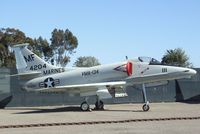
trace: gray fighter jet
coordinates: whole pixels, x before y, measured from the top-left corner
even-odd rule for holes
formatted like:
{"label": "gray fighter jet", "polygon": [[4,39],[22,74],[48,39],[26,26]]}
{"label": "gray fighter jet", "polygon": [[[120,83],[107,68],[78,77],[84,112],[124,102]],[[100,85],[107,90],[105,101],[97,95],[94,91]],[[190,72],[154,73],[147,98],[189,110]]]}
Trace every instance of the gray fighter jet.
{"label": "gray fighter jet", "polygon": [[50,64],[46,62],[28,49],[27,48],[27,44],[18,44],[13,47],[15,52],[16,62],[16,66],[19,73],[13,76],[19,76],[19,78],[26,82],[22,85],[22,89],[27,91],[40,92],[62,92],[66,91],[70,93],[80,93],[80,95],[85,97],[80,107],[84,111],[90,110],[90,106],[87,101],[89,96],[97,95],[95,106],[96,109],[104,109],[104,104],[102,100],[107,98],[118,97],[122,97],[127,96],[126,90],[125,90],[127,86],[131,86],[135,84],[142,84],[142,90],[144,102],[143,111],[148,111],[150,107],[147,99],[145,87],[149,84],[154,83],[165,83],[165,81],[184,78],[189,78],[197,73],[195,70],[187,68],[162,65],[160,62],[153,58],[145,57],[139,57],[132,60],[128,59],[122,62],[85,68],[78,68],[74,67],[68,68],[57,67]]}

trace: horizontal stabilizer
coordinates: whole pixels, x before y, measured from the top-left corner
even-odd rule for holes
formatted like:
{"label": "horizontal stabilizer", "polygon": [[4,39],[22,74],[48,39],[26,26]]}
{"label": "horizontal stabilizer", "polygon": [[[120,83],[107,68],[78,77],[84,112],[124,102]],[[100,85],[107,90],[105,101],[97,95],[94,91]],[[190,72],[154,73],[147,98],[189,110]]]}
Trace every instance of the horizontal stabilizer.
{"label": "horizontal stabilizer", "polygon": [[15,77],[19,76],[25,78],[23,79],[28,79],[36,77],[40,75],[42,73],[40,72],[29,72],[25,73],[21,73],[17,74],[7,75],[4,77]]}
{"label": "horizontal stabilizer", "polygon": [[30,44],[26,43],[23,43],[25,44],[17,44],[11,47],[14,47],[12,48],[21,47],[28,46]]}

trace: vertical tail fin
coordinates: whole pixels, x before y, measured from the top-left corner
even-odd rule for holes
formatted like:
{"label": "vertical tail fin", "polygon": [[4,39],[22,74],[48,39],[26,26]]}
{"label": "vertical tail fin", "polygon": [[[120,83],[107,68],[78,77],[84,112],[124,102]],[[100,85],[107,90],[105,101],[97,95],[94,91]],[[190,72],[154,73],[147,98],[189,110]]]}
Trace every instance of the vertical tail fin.
{"label": "vertical tail fin", "polygon": [[59,73],[64,71],[63,68],[57,67],[50,64],[46,62],[31,51],[26,47],[30,44],[24,43],[26,44],[19,44],[14,46],[13,48],[15,53],[16,61],[16,66],[19,74],[20,73],[38,72],[40,72],[44,75],[46,75],[54,73]]}

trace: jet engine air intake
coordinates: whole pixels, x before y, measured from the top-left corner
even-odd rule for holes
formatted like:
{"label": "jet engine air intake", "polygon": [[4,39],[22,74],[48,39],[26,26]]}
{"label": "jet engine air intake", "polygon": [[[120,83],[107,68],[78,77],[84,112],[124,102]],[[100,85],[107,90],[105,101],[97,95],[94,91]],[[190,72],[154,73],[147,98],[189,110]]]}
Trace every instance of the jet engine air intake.
{"label": "jet engine air intake", "polygon": [[127,62],[126,68],[127,72],[127,75],[130,76],[132,75],[132,63],[131,62]]}

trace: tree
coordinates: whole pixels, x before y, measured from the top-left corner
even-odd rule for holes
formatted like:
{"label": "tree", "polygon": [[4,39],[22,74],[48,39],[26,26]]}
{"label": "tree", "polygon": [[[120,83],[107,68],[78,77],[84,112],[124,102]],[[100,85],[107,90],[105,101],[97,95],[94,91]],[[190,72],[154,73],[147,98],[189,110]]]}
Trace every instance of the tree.
{"label": "tree", "polygon": [[162,59],[162,63],[165,64],[176,66],[187,67],[192,67],[192,63],[189,62],[189,58],[183,49],[179,48],[175,48],[177,49],[171,49],[167,50],[165,54],[164,54]]}
{"label": "tree", "polygon": [[32,48],[34,53],[35,53],[39,56],[42,57],[47,61],[53,57],[53,53],[52,49],[51,49],[49,44],[47,40],[42,38],[41,35],[38,39],[34,39],[33,44],[30,44],[31,48]]}
{"label": "tree", "polygon": [[21,43],[25,42],[26,38],[25,34],[21,31],[17,29],[11,28],[1,28],[0,31],[0,52],[1,56],[0,61],[0,66],[8,67],[12,67],[15,66],[15,62],[14,53],[10,51],[10,47],[11,47],[15,44]]}
{"label": "tree", "polygon": [[7,51],[6,47],[2,44],[0,42],[0,56],[1,54],[0,59],[0,66],[3,66],[4,65],[6,61],[6,57],[8,57],[7,52]]}
{"label": "tree", "polygon": [[[54,29],[52,33],[51,44],[45,39],[41,37],[33,39],[29,37],[26,37],[24,33],[21,31],[17,29],[11,28],[0,28],[0,55],[1,53],[0,60],[0,67],[4,66],[5,67],[14,67],[15,65],[15,59],[13,51],[11,51],[11,47],[16,44],[27,43],[31,44],[27,47],[39,56],[43,58],[47,61],[54,61],[54,57],[57,63],[63,66],[67,64],[70,60],[70,55],[74,53],[78,45],[78,41],[76,37],[72,34],[72,32],[67,29],[65,31],[63,30]],[[56,59],[55,57],[54,55],[56,55]]]}
{"label": "tree", "polygon": [[90,67],[100,65],[99,61],[97,61],[99,60],[92,56],[82,56],[84,57],[79,57],[74,64],[76,67]]}
{"label": "tree", "polygon": [[5,67],[14,67],[15,65],[15,57],[13,51],[11,51],[11,47],[16,44],[27,43],[31,44],[27,47],[30,49],[39,56],[41,57],[45,57],[47,60],[53,56],[52,50],[50,48],[49,44],[47,40],[40,37],[37,39],[33,39],[29,37],[26,37],[24,33],[21,31],[17,29],[11,28],[1,28],[0,31],[0,55],[1,53],[0,60],[0,67],[4,66]]}
{"label": "tree", "polygon": [[51,41],[51,45],[50,45],[52,50],[53,50],[54,55],[56,55],[55,62],[56,60],[56,64],[60,64],[61,66],[65,66],[70,60],[70,55],[74,53],[75,53],[75,49],[76,49],[78,45],[78,41],[76,37],[77,36],[74,36],[72,32],[67,29],[65,31],[60,29],[54,29],[52,33],[52,38],[50,39]]}

